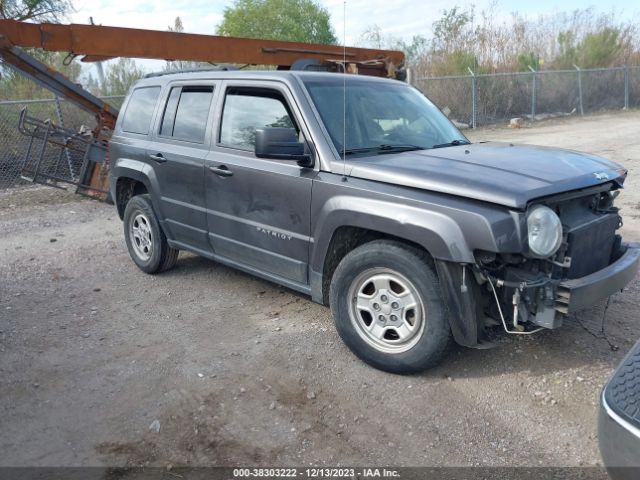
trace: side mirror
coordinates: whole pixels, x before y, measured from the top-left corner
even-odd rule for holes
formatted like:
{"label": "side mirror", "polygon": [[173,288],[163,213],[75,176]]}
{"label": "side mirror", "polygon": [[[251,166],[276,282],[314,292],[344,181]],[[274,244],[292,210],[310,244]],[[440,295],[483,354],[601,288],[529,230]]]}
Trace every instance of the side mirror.
{"label": "side mirror", "polygon": [[295,129],[291,128],[268,127],[256,129],[255,154],[259,158],[264,158],[284,160],[296,161],[302,166],[309,167],[313,165],[312,157],[309,153],[305,152],[305,144],[298,141],[298,136]]}

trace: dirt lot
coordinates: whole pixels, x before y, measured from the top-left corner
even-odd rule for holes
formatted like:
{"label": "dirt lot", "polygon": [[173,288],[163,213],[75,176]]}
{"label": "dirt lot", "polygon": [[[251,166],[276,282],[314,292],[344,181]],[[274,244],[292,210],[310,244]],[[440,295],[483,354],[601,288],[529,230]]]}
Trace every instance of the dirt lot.
{"label": "dirt lot", "polygon": [[[419,376],[403,377],[378,372],[358,361],[336,337],[329,310],[295,293],[192,255],[182,253],[177,268],[158,277],[142,274],[129,259],[122,236],[121,223],[113,207],[48,189],[0,191],[0,465],[274,465],[485,465],[570,466],[598,464],[596,420],[599,390],[610,371],[640,334],[637,309],[640,286],[637,279],[627,291],[614,297],[607,315],[606,338],[600,330],[603,306],[583,314],[560,330],[524,338],[506,338],[493,350],[455,349],[441,367]],[[626,165],[631,179],[621,198],[626,220],[624,231],[627,239],[640,240],[640,159],[639,112],[551,122],[518,130],[479,130],[470,135],[474,140],[495,139],[573,148],[600,154]]]}

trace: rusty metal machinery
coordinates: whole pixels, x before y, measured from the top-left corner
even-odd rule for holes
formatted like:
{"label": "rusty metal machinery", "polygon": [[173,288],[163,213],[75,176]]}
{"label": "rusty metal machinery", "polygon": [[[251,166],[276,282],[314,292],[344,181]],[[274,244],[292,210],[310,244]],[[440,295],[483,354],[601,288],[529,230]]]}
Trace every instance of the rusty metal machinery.
{"label": "rusty metal machinery", "polygon": [[[19,129],[31,138],[24,162],[23,176],[31,181],[56,186],[61,182],[77,186],[75,192],[106,200],[108,190],[108,153],[106,146],[117,119],[118,111],[60,73],[27,54],[22,48],[37,48],[55,52],[67,52],[71,58],[78,57],[84,62],[104,61],[118,57],[206,62],[214,64],[223,63],[258,65],[275,65],[279,69],[317,70],[379,76],[403,79],[404,53],[397,51],[372,49],[269,40],[263,40],[78,24],[39,24],[0,19],[0,57],[4,63],[49,90],[95,116],[97,125],[89,135],[71,132],[49,121],[39,121],[22,112]],[[67,176],[59,176],[63,156],[77,155],[80,147],[83,161],[77,172],[67,168]],[[48,166],[45,154],[47,143],[59,151]],[[34,148],[34,141],[39,142],[39,148]]]}
{"label": "rusty metal machinery", "polygon": [[[40,121],[28,116],[25,109],[21,114],[18,129],[21,133],[31,138],[23,162],[22,177],[35,183],[58,186],[63,183],[76,186],[75,192],[103,200],[107,200],[108,190],[108,163],[106,154],[95,156],[97,151],[106,153],[105,145],[110,137],[118,115],[118,111],[105,102],[17,47],[7,44],[6,40],[0,39],[0,55],[5,63],[9,64],[23,75],[41,86],[50,90],[58,97],[67,99],[72,103],[95,116],[96,124],[94,129],[81,134],[68,131],[49,120]],[[63,155],[68,158],[81,158],[83,163],[73,168],[73,162],[69,161],[67,167],[61,175],[60,164]],[[34,148],[34,142],[39,144],[39,148]]]}
{"label": "rusty metal machinery", "polygon": [[380,74],[395,76],[395,70],[404,64],[404,54],[399,51],[372,49],[269,40],[264,40],[126,28],[75,24],[41,24],[21,22],[12,20],[0,20],[0,34],[11,44],[22,47],[41,48],[48,51],[60,51],[83,57],[82,61],[88,62],[105,60],[120,57],[224,63],[263,65],[275,65],[286,69],[302,58],[323,62],[330,60],[345,60],[353,64],[376,62],[384,64],[385,68]]}
{"label": "rusty metal machinery", "polygon": [[57,125],[48,120],[42,120],[29,116],[25,106],[20,113],[18,130],[30,139],[25,154],[22,169],[22,177],[27,180],[51,186],[58,187],[60,182],[76,186],[76,192],[104,200],[108,193],[106,189],[108,185],[106,164],[107,152],[107,139],[96,139],[93,132],[87,129],[82,129],[76,132]]}

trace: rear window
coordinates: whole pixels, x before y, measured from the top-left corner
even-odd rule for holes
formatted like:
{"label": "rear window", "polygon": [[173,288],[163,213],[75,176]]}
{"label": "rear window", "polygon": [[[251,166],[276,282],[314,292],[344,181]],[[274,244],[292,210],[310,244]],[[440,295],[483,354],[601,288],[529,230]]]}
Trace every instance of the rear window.
{"label": "rear window", "polygon": [[122,124],[122,130],[126,132],[135,133],[144,135],[148,134],[153,113],[160,91],[160,86],[155,87],[149,87],[139,88],[133,91],[125,112]]}
{"label": "rear window", "polygon": [[160,135],[188,141],[200,143],[204,142],[209,111],[213,95],[213,86],[186,86],[184,87],[173,87],[169,95],[165,109],[160,129]]}

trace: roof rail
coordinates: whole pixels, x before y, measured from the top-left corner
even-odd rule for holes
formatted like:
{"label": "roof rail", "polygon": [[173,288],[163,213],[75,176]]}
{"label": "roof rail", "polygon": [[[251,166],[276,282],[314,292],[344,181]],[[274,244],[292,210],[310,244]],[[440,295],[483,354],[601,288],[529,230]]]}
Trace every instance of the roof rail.
{"label": "roof rail", "polygon": [[199,68],[185,69],[181,69],[166,71],[156,72],[152,72],[145,75],[144,74],[144,78],[149,78],[158,77],[166,75],[176,74],[181,73],[196,73],[200,72],[221,71],[227,71],[238,70],[238,68],[232,65],[218,65],[216,66]]}

